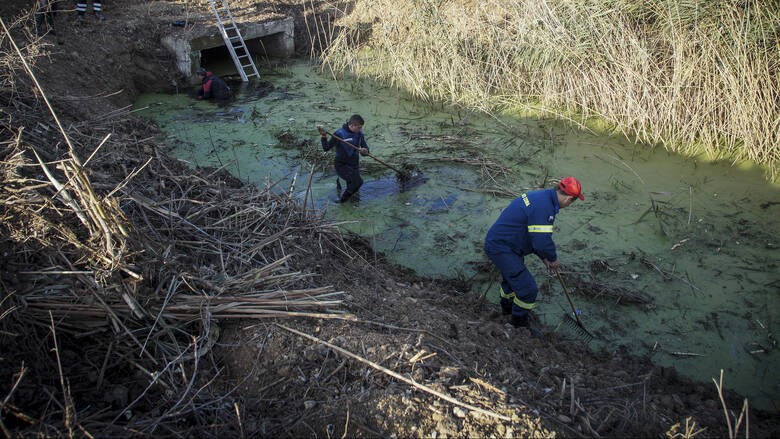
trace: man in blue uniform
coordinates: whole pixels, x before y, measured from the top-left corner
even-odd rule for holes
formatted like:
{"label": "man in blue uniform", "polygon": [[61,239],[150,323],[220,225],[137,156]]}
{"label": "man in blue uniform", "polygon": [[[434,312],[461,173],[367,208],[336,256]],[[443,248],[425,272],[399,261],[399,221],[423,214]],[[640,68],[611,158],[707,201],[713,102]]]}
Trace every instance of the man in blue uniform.
{"label": "man in blue uniform", "polygon": [[576,198],[584,200],[581,184],[575,177],[564,177],[555,188],[528,192],[510,203],[503,211],[487,233],[484,244],[485,251],[490,260],[495,264],[502,274],[501,308],[505,315],[511,314],[511,324],[516,327],[529,327],[529,311],[535,307],[538,290],[537,284],[524,263],[524,256],[535,253],[543,261],[549,270],[557,270],[560,266],[552,236],[555,217],[559,210],[572,204]]}
{"label": "man in blue uniform", "polygon": [[321,143],[323,150],[327,151],[335,147],[335,155],[334,164],[338,176],[346,181],[347,187],[340,196],[338,202],[343,203],[359,190],[364,182],[360,175],[359,162],[359,156],[369,154],[369,149],[362,128],[364,124],[364,120],[360,115],[356,114],[350,117],[344,125],[333,134],[329,141],[326,132],[323,127],[318,127],[321,135]]}

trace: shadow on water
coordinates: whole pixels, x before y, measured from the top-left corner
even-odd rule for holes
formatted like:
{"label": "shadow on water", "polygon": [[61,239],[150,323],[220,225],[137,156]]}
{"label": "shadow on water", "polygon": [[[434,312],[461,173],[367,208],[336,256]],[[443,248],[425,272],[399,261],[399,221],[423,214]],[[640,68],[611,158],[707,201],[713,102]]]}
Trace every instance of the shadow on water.
{"label": "shadow on water", "polygon": [[[648,356],[661,365],[676,367],[681,374],[708,384],[723,369],[732,388],[749,397],[751,405],[771,409],[780,394],[780,352],[774,335],[780,322],[780,265],[779,248],[780,186],[766,183],[759,169],[678,156],[619,138],[585,132],[552,120],[505,116],[487,117],[444,106],[420,103],[392,89],[366,81],[336,82],[300,62],[283,71],[265,72],[262,81],[235,86],[236,99],[220,104],[195,100],[186,95],[143,95],[138,99],[139,114],[157,121],[174,156],[195,166],[223,166],[245,181],[256,183],[277,182],[281,191],[298,181],[294,191],[346,229],[364,236],[389,259],[429,277],[469,280],[475,293],[486,292],[488,300],[497,302],[498,290],[494,271],[482,252],[483,236],[504,207],[523,192],[550,185],[551,179],[575,174],[583,183],[586,199],[560,212],[555,221],[555,236],[567,284],[583,324],[597,336],[591,347]],[[396,173],[365,157],[360,163],[364,183],[358,199],[344,204],[333,203],[337,193],[332,152],[322,152],[316,125],[335,131],[353,113],[362,114],[370,149],[391,164],[411,165],[412,180],[399,182]],[[526,258],[541,290],[537,314],[549,327],[556,328],[571,309],[556,278],[548,276],[539,260]],[[314,169],[310,192],[300,181]]]}

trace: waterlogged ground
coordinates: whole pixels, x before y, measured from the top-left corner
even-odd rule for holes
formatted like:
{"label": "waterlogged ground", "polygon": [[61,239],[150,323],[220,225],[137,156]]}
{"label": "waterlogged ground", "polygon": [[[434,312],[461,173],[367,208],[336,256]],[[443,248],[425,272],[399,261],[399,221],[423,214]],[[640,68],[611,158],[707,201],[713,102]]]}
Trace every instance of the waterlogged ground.
{"label": "waterlogged ground", "polygon": [[[567,175],[575,175],[583,182],[586,199],[562,211],[556,221],[555,239],[582,323],[599,338],[591,343],[594,349],[623,350],[652,357],[658,364],[675,366],[683,375],[710,383],[723,369],[726,385],[749,397],[752,406],[778,409],[780,389],[780,355],[774,335],[780,322],[780,220],[780,187],[765,182],[760,170],[690,159],[539,118],[488,117],[440,105],[430,106],[408,98],[401,92],[366,81],[336,81],[301,62],[288,68],[265,72],[261,83],[233,84],[238,98],[224,105],[193,100],[190,95],[143,95],[136,104],[139,114],[157,121],[167,137],[173,155],[196,166],[225,167],[244,180],[296,192],[310,206],[323,210],[328,218],[363,236],[392,260],[426,276],[456,278],[474,282],[473,290],[497,302],[498,287],[481,248],[485,232],[513,197]],[[365,182],[358,201],[337,205],[332,153],[322,153],[316,128],[320,124],[333,133],[353,112],[366,118],[365,130],[373,155],[393,166],[414,165],[425,182],[408,188],[398,186],[395,172],[366,156],[362,161]],[[527,259],[542,289],[536,314],[567,337],[573,334],[561,321],[562,314],[571,310],[556,279],[548,276],[535,258]]]}

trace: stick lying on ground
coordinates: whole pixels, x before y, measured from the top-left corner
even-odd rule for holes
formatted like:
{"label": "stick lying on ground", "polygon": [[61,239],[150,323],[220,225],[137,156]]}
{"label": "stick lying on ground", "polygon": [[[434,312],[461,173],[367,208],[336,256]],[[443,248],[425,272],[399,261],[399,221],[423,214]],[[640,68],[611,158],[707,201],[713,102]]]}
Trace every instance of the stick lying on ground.
{"label": "stick lying on ground", "polygon": [[467,409],[471,411],[495,418],[505,421],[511,421],[510,417],[463,402],[432,388],[419,383],[412,379],[344,349],[309,334],[307,334],[281,324],[275,323],[276,326],[299,336],[326,346],[345,356],[356,360],[418,389],[449,402]]}
{"label": "stick lying on ground", "polygon": [[[411,175],[409,171],[401,170],[389,164],[367,152],[362,154],[366,155],[383,165],[396,172],[398,180],[402,182],[407,181],[411,179]],[[353,148],[358,151],[360,151],[360,148],[353,144],[325,130],[322,126],[318,126],[317,128],[321,135],[323,134],[331,136],[343,143]]]}

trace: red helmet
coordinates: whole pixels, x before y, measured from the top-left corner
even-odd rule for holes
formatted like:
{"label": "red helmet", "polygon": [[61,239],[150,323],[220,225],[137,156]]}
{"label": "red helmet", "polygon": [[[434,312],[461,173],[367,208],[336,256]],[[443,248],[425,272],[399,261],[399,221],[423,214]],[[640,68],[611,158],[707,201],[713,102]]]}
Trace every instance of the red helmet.
{"label": "red helmet", "polygon": [[582,193],[582,187],[580,183],[576,178],[572,176],[568,176],[561,180],[558,186],[560,190],[564,193],[568,195],[577,197],[581,200],[586,199]]}

